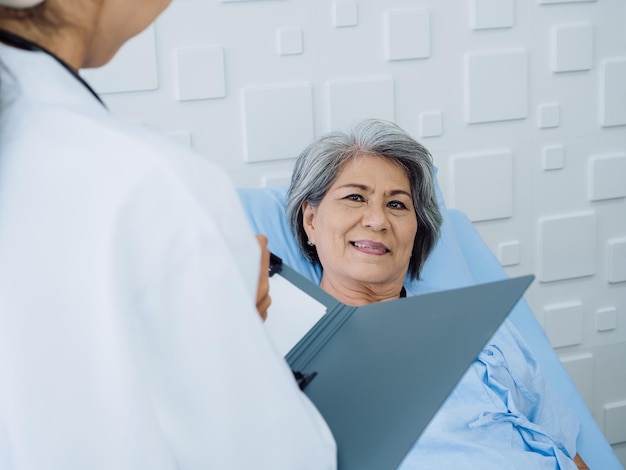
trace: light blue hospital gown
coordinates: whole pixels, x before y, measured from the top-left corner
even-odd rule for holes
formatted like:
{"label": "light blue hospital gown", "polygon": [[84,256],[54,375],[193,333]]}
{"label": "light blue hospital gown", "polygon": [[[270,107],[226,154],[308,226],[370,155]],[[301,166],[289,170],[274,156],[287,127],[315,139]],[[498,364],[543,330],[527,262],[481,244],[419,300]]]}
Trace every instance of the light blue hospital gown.
{"label": "light blue hospital gown", "polygon": [[572,460],[576,453],[576,440],[579,429],[579,421],[575,414],[545,382],[535,358],[513,325],[506,321],[483,350],[401,464],[400,469],[472,469],[575,470],[576,466]]}

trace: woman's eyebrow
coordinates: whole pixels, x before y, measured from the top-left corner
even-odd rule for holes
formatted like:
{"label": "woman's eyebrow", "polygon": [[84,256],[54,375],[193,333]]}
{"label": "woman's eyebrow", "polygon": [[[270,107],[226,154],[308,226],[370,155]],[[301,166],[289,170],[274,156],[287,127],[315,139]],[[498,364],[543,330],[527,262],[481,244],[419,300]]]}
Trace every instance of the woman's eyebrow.
{"label": "woman's eyebrow", "polygon": [[[337,189],[353,188],[363,190],[361,191],[371,192],[371,188],[367,185],[359,183],[345,183],[345,184],[338,186]],[[411,198],[411,194],[407,191],[402,189],[395,189],[386,193],[387,197],[399,195],[399,194],[407,196],[409,198]]]}
{"label": "woman's eyebrow", "polygon": [[393,190],[388,193],[388,196],[394,196],[399,194],[407,196],[409,198],[411,198],[411,194],[405,190],[397,189],[398,190]]}
{"label": "woman's eyebrow", "polygon": [[369,191],[372,189],[368,186],[363,184],[355,183],[347,183],[337,187],[337,189],[350,188],[354,188],[359,189],[365,191]]}

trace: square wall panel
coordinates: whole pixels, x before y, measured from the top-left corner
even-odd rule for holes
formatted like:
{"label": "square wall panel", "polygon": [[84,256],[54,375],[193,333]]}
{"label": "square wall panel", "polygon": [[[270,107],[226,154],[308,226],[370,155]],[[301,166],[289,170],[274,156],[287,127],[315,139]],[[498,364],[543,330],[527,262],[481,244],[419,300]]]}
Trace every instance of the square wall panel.
{"label": "square wall panel", "polygon": [[562,169],[565,165],[565,150],[563,145],[551,145],[543,147],[542,152],[542,168],[547,171],[554,170]]}
{"label": "square wall panel", "polygon": [[424,112],[419,114],[419,134],[421,138],[430,137],[435,137],[443,135],[443,117],[441,111],[430,111],[428,112]]}
{"label": "square wall panel", "polygon": [[576,345],[582,343],[583,339],[583,310],[582,303],[578,301],[573,301],[560,304],[551,305],[544,307],[545,317],[545,330],[551,345],[555,348]]}
{"label": "square wall panel", "polygon": [[542,129],[547,128],[554,128],[560,126],[560,105],[557,103],[545,103],[538,106],[538,127]]}
{"label": "square wall panel", "polygon": [[555,72],[566,72],[588,70],[592,69],[593,59],[593,27],[589,24],[572,24],[570,25],[557,25],[552,28],[552,70]]}
{"label": "square wall panel", "polygon": [[499,243],[498,247],[497,256],[502,266],[511,266],[520,264],[521,260],[521,243],[517,240],[512,241]]}
{"label": "square wall panel", "polygon": [[611,283],[626,282],[626,238],[622,238],[620,239],[613,239],[608,241],[608,281]]}
{"label": "square wall panel", "polygon": [[527,118],[528,111],[528,62],[526,50],[517,50],[475,52],[465,55],[465,108],[466,120],[470,123],[492,122]]}
{"label": "square wall panel", "polygon": [[314,136],[312,100],[312,88],[309,82],[300,84],[268,86],[243,88],[243,101],[244,145],[246,162],[252,162],[296,158],[303,149],[310,143]]}
{"label": "square wall panel", "polygon": [[331,130],[345,130],[358,120],[368,118],[376,118],[394,121],[394,85],[392,77],[385,76],[369,78],[338,80],[329,81],[327,85],[329,118],[329,122]]}
{"label": "square wall panel", "polygon": [[291,172],[284,173],[267,175],[264,175],[261,179],[262,187],[283,186],[289,186],[291,179]]}
{"label": "square wall panel", "polygon": [[177,100],[183,101],[221,98],[225,97],[226,93],[224,62],[224,55],[222,47],[210,47],[179,48],[175,53],[176,89]]}
{"label": "square wall panel", "polygon": [[279,55],[298,55],[303,53],[303,45],[302,30],[299,28],[282,28],[277,31],[277,51]]}
{"label": "square wall panel", "polygon": [[356,26],[358,23],[358,7],[356,1],[352,0],[341,0],[333,3],[332,10],[332,24],[336,27],[345,27]]}
{"label": "square wall panel", "polygon": [[604,404],[604,433],[610,445],[626,442],[626,401],[616,402]]}
{"label": "square wall panel", "polygon": [[472,222],[508,218],[513,215],[513,159],[511,151],[507,149],[476,153],[453,155],[451,159],[450,176],[450,202],[451,207],[461,210],[469,217]]}
{"label": "square wall panel", "polygon": [[588,164],[588,198],[593,201],[626,197],[626,153],[621,153],[602,155],[597,155],[590,157]]}
{"label": "square wall panel", "polygon": [[537,257],[537,275],[540,282],[548,282],[594,275],[596,268],[596,217],[593,211],[580,212],[582,213],[565,214],[549,217],[540,218],[538,222]]}
{"label": "square wall panel", "polygon": [[158,88],[156,49],[154,25],[151,25],[143,32],[126,42],[111,61],[104,66],[96,69],[84,69],[79,72],[97,93],[102,94],[154,90]]}
{"label": "square wall panel", "polygon": [[605,127],[612,126],[626,125],[626,58],[604,60],[601,65],[600,78],[600,124]]}
{"label": "square wall panel", "polygon": [[615,307],[605,307],[597,310],[596,315],[596,327],[597,331],[602,332],[615,330],[617,327],[617,311]]}
{"label": "square wall panel", "polygon": [[593,354],[589,353],[582,354],[561,358],[562,364],[578,390],[588,407],[591,408],[593,403],[593,383],[594,361]]}
{"label": "square wall panel", "polygon": [[399,60],[428,58],[430,55],[430,17],[428,9],[409,9],[405,10],[390,10],[385,12],[385,55],[387,60]]}
{"label": "square wall panel", "polygon": [[471,0],[470,9],[470,19],[471,27],[476,30],[482,29],[511,28],[514,24],[514,0]]}

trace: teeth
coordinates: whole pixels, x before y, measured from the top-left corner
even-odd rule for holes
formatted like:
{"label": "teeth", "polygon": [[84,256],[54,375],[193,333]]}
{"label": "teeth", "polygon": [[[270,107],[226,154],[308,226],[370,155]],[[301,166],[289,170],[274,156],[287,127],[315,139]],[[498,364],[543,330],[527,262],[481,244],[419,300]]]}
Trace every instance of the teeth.
{"label": "teeth", "polygon": [[374,249],[382,251],[388,251],[384,248],[380,247],[374,247],[356,242],[355,242],[352,244],[356,247],[363,248]]}

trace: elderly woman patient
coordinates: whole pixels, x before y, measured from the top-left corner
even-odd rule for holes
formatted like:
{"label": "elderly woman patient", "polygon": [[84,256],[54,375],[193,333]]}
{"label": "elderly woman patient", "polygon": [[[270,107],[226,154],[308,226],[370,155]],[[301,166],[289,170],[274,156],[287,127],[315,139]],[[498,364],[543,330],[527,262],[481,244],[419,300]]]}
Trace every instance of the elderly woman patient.
{"label": "elderly woman patient", "polygon": [[[386,121],[368,120],[359,123],[347,134],[335,132],[321,137],[306,148],[297,160],[287,196],[287,217],[303,254],[313,263],[321,266],[321,287],[340,301],[355,306],[398,298],[407,294],[404,284],[417,280],[424,262],[437,240],[442,219],[436,200],[433,167],[429,152],[397,126]],[[440,469],[456,468],[499,469],[566,469],[587,468],[575,449],[579,425],[576,417],[545,383],[534,357],[512,325],[506,321],[471,366],[448,399],[403,461],[401,468]]]}

